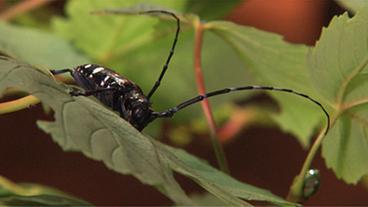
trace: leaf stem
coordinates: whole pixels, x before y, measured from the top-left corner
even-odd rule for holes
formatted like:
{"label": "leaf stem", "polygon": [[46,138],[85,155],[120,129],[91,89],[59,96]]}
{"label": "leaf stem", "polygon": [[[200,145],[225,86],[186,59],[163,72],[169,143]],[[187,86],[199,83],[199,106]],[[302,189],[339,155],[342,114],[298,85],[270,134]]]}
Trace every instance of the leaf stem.
{"label": "leaf stem", "polygon": [[25,0],[21,2],[12,7],[5,11],[0,14],[0,20],[6,21],[10,20],[18,15],[37,8],[42,6],[48,3],[52,2],[52,0]]}
{"label": "leaf stem", "polygon": [[293,202],[302,202],[303,200],[303,189],[304,179],[307,172],[310,168],[312,162],[320,146],[324,136],[324,130],[321,130],[311,148],[306,158],[299,174],[295,177],[293,182],[289,190],[288,197],[287,195],[287,200]]}
{"label": "leaf stem", "polygon": [[[15,112],[23,109],[28,108],[41,102],[36,97],[32,95],[28,95],[21,98],[14,100],[6,102],[0,103],[0,115]],[[17,90],[16,88],[9,88],[5,90],[4,96],[11,95],[18,95],[26,93],[27,92]],[[55,80],[60,81],[64,83],[69,84],[73,83],[73,79],[59,75],[54,77]]]}
{"label": "leaf stem", "polygon": [[352,108],[363,104],[367,104],[368,102],[368,98],[361,98],[363,99],[353,101],[348,103],[342,104],[341,108],[342,108],[343,111],[348,110]]}
{"label": "leaf stem", "polygon": [[340,85],[340,87],[338,91],[336,103],[340,103],[339,104],[343,103],[343,99],[347,88],[352,79],[358,75],[358,74],[364,70],[364,69],[368,64],[368,56],[363,59],[363,60],[359,65],[355,67],[351,74],[347,74],[349,75],[344,79]]}
{"label": "leaf stem", "polygon": [[2,176],[0,176],[0,187],[1,185],[3,189],[4,188],[8,191],[12,192],[18,195],[29,196],[36,195],[41,192],[41,189],[38,187],[24,188],[21,186],[20,186],[13,182]]}
{"label": "leaf stem", "polygon": [[[312,162],[314,159],[321,145],[324,138],[326,137],[325,134],[326,127],[324,127],[318,134],[305,160],[301,169],[300,173],[295,177],[293,182],[289,189],[289,192],[286,199],[291,202],[298,202],[300,203],[304,201],[303,194],[303,189],[304,179],[307,172],[311,167]],[[338,116],[338,114],[331,119],[331,124],[330,129],[333,126]]]}
{"label": "leaf stem", "polygon": [[23,97],[15,100],[2,103],[0,103],[0,114],[3,114],[10,113],[24,109],[36,104],[37,104],[41,101],[32,95],[28,95],[28,96]]}
{"label": "leaf stem", "polygon": [[[216,125],[211,109],[208,99],[204,99],[201,103],[202,109],[205,115],[207,122],[209,126],[211,141],[213,146],[220,170],[226,173],[229,173],[229,170],[224,151],[222,146],[217,135]],[[201,53],[203,41],[203,34],[204,26],[198,18],[194,23],[195,33],[194,58],[194,66],[196,81],[198,89],[199,94],[204,94],[206,93],[203,74],[201,68]]]}

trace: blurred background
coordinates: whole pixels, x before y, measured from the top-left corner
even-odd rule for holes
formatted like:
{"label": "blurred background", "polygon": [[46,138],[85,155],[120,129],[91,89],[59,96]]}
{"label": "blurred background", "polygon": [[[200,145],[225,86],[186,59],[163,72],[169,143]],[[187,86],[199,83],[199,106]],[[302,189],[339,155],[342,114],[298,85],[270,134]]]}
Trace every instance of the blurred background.
{"label": "blurred background", "polygon": [[[35,121],[41,119],[52,119],[51,115],[45,115],[40,105],[14,113],[0,116],[0,126],[2,134],[0,141],[0,174],[16,182],[33,182],[55,187],[97,205],[171,205],[170,201],[153,188],[142,184],[131,176],[123,176],[107,169],[103,163],[90,160],[79,153],[69,152],[64,152],[47,135],[37,128]],[[240,120],[230,116],[229,120],[238,120],[240,126],[236,127],[236,132],[226,131],[226,123],[220,126],[220,132],[231,171],[232,176],[244,182],[270,190],[281,197],[285,197],[292,181],[299,171],[307,152],[296,139],[272,125],[268,126],[257,124],[246,118]],[[293,43],[299,43],[313,45],[319,37],[322,27],[327,25],[333,16],[345,12],[334,0],[244,0],[237,3],[231,11],[224,15],[223,19],[237,23],[280,34],[287,40]],[[368,205],[367,190],[361,185],[354,186],[346,184],[342,181],[337,179],[331,170],[327,169],[322,158],[318,155],[312,167],[319,169],[321,173],[321,186],[317,194],[304,204],[309,205]],[[189,152],[209,161],[213,166],[217,166],[213,151],[207,133],[200,132],[184,133],[187,139],[183,141],[170,139],[170,133],[165,133],[172,128],[169,121],[164,123],[162,132],[156,133],[161,140],[169,144],[183,147]],[[39,13],[49,11],[61,16],[65,15],[64,8],[66,1],[28,1],[42,3],[30,13],[43,17]],[[181,176],[177,177],[185,190],[190,193],[202,193],[201,187]],[[10,1],[0,0],[0,17],[5,18],[9,13],[9,9],[21,1]],[[275,104],[273,100],[266,95],[261,94],[247,99],[245,103],[258,103]],[[216,4],[226,4],[225,1],[216,0]],[[179,130],[171,130],[173,134],[182,132]],[[250,114],[243,111],[245,117]]]}

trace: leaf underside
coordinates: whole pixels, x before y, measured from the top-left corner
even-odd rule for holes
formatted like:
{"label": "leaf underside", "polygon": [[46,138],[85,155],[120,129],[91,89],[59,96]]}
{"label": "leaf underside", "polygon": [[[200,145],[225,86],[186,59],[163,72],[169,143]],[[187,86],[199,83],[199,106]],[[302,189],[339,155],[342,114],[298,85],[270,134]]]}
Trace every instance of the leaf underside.
{"label": "leaf underside", "polygon": [[311,52],[309,62],[311,69],[315,87],[320,89],[321,94],[333,108],[332,116],[335,117],[332,128],[324,140],[322,147],[322,153],[328,167],[333,169],[338,178],[342,179],[348,183],[357,183],[364,175],[368,174],[368,138],[367,134],[368,124],[368,110],[367,106],[368,94],[367,74],[368,66],[368,8],[366,7],[359,10],[354,17],[350,18],[347,13],[337,17],[334,17],[329,26],[323,30],[321,37],[314,48]]}
{"label": "leaf underside", "polygon": [[1,92],[8,87],[18,88],[38,97],[43,103],[52,107],[55,112],[55,122],[38,121],[39,127],[51,135],[53,140],[65,150],[79,151],[93,159],[102,161],[110,168],[123,174],[131,174],[143,183],[154,186],[176,203],[181,204],[192,204],[173,177],[173,170],[192,179],[208,191],[228,204],[235,205],[246,205],[247,203],[240,199],[266,201],[276,204],[293,205],[267,191],[242,183],[216,170],[197,158],[181,150],[164,145],[140,133],[127,122],[114,113],[103,106],[93,99],[82,97],[73,97],[68,94],[69,89],[66,85],[55,82],[47,72],[3,57],[0,60],[0,86]]}

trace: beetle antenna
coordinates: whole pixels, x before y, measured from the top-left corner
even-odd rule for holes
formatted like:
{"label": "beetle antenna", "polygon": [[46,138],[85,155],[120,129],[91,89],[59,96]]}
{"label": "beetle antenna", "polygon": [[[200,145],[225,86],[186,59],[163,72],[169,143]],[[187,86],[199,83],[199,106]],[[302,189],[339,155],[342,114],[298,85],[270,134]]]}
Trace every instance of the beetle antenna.
{"label": "beetle antenna", "polygon": [[327,111],[322,105],[321,103],[305,94],[289,89],[281,88],[277,88],[270,86],[244,86],[242,87],[234,87],[226,88],[210,92],[203,95],[200,95],[187,100],[174,107],[173,107],[161,112],[154,112],[153,115],[157,118],[171,117],[177,112],[184,108],[201,101],[210,97],[228,93],[236,91],[249,90],[268,90],[284,92],[296,95],[307,99],[315,104],[319,106],[324,113],[326,117],[327,123],[325,133],[326,136],[330,126],[330,119],[329,115]]}
{"label": "beetle antenna", "polygon": [[147,96],[148,100],[150,99],[160,85],[161,81],[163,78],[169,66],[169,64],[174,53],[175,48],[178,40],[178,38],[180,31],[180,19],[173,13],[168,11],[162,10],[149,10],[147,11],[139,12],[139,14],[146,14],[155,13],[159,13],[172,16],[176,21],[177,26],[176,31],[172,45],[168,56],[160,74],[158,78],[153,86]]}

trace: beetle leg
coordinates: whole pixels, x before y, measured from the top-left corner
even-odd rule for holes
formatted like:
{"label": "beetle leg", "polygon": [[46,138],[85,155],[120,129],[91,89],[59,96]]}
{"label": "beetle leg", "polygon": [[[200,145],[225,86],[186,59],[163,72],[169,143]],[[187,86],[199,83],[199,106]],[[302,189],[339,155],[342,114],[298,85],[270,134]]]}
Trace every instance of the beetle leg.
{"label": "beetle leg", "polygon": [[65,73],[69,72],[72,76],[73,70],[69,69],[58,69],[56,70],[50,70],[50,72],[54,75],[56,75]]}
{"label": "beetle leg", "polygon": [[126,108],[125,103],[126,101],[123,96],[120,96],[118,100],[119,100],[120,110],[119,108],[120,114],[121,118],[122,117],[129,122],[130,122],[131,115],[131,111],[130,110]]}

